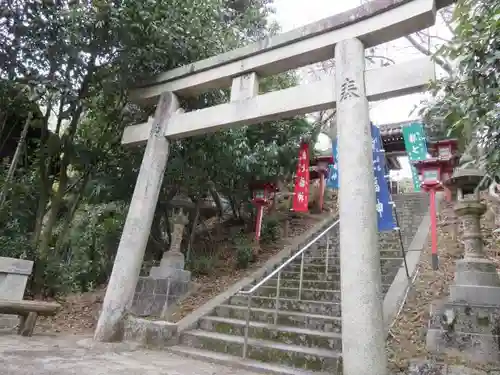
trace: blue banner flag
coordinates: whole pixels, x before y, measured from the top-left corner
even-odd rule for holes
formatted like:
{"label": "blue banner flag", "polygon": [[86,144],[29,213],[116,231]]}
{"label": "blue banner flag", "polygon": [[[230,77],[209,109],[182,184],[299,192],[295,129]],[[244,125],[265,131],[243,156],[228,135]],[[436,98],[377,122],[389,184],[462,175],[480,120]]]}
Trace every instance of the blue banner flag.
{"label": "blue banner flag", "polygon": [[394,221],[393,212],[391,204],[391,197],[389,192],[388,183],[385,176],[385,155],[381,138],[380,129],[372,124],[371,128],[372,138],[373,161],[375,189],[376,193],[376,209],[377,213],[378,229],[380,232],[393,230],[396,226]]}
{"label": "blue banner flag", "polygon": [[327,182],[326,184],[328,188],[337,189],[339,188],[338,181],[338,156],[337,141],[335,140],[333,141],[332,142],[332,151],[334,162],[334,163],[329,166],[329,172]]}
{"label": "blue banner flag", "polygon": [[[395,225],[391,203],[391,198],[387,181],[385,177],[385,157],[379,128],[371,124],[373,158],[374,180],[376,195],[376,206],[378,226],[379,231],[386,231],[395,229]],[[330,166],[327,183],[327,187],[334,189],[339,189],[339,183],[338,154],[337,140],[332,141],[332,151],[334,159],[334,164]]]}

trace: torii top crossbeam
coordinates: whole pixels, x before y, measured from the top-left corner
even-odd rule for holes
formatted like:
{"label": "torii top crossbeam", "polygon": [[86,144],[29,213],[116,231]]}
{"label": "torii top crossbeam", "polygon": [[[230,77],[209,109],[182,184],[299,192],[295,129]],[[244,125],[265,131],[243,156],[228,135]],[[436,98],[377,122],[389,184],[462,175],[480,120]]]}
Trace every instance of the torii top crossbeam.
{"label": "torii top crossbeam", "polygon": [[451,4],[454,0],[375,0],[356,8],[324,19],[276,36],[206,59],[174,69],[160,75],[149,81],[137,85],[131,96],[134,100],[141,101],[154,98],[166,91],[173,92],[181,96],[192,95],[211,89],[231,87],[232,78],[252,71],[262,77],[275,74],[333,58],[335,44],[341,40],[355,37],[361,40],[367,48],[387,42],[434,25],[436,10]]}

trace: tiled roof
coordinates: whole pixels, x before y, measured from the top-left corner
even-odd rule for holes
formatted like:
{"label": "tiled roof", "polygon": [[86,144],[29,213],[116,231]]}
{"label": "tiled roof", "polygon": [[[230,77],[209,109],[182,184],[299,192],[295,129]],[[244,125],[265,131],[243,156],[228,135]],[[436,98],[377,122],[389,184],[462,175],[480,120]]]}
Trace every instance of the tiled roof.
{"label": "tiled roof", "polygon": [[402,135],[402,130],[403,126],[410,124],[419,120],[413,120],[411,121],[407,121],[395,123],[379,125],[382,137],[401,137]]}

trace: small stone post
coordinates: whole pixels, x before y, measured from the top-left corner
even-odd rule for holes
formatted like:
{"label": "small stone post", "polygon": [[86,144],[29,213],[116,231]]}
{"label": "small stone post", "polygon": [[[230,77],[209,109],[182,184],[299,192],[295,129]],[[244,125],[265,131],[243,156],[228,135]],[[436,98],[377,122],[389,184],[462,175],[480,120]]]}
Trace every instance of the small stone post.
{"label": "small stone post", "polygon": [[[185,259],[184,254],[181,253],[181,244],[185,227],[189,222],[188,217],[181,208],[177,214],[173,215],[172,220],[172,226],[171,243],[168,251],[164,252],[161,262],[159,267],[151,267],[150,276],[156,278],[165,278],[169,277],[178,280],[181,274],[185,273],[189,273],[188,277],[190,278],[190,272],[184,270],[185,264]],[[182,280],[188,282],[190,280]]]}
{"label": "small stone post", "polygon": [[121,340],[123,335],[123,318],[129,306],[132,302],[150,232],[168,158],[169,150],[169,143],[163,134],[171,115],[179,109],[179,103],[175,94],[168,92],[161,95],[152,124],[151,132],[146,147],[141,166],[135,187],[109,282],[94,336],[94,340],[107,342]]}
{"label": "small stone post", "polygon": [[347,375],[387,375],[387,359],[385,349],[385,332],[383,318],[380,258],[377,242],[378,237],[375,204],[375,192],[372,153],[372,143],[368,101],[365,90],[365,59],[364,46],[360,40],[353,39],[340,42],[335,47],[336,71],[337,123],[340,177],[339,196],[340,222],[340,249],[342,312],[343,373]]}

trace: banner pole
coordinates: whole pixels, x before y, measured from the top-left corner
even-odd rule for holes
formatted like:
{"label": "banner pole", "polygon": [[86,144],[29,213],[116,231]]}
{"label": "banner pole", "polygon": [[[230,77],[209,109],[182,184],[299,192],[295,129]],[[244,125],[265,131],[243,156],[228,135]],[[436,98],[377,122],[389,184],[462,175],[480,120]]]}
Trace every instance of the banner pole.
{"label": "banner pole", "polygon": [[432,262],[432,266],[433,270],[438,270],[439,266],[438,256],[437,249],[437,223],[436,200],[436,192],[434,188],[431,188],[429,192],[430,202],[431,229],[431,240]]}

